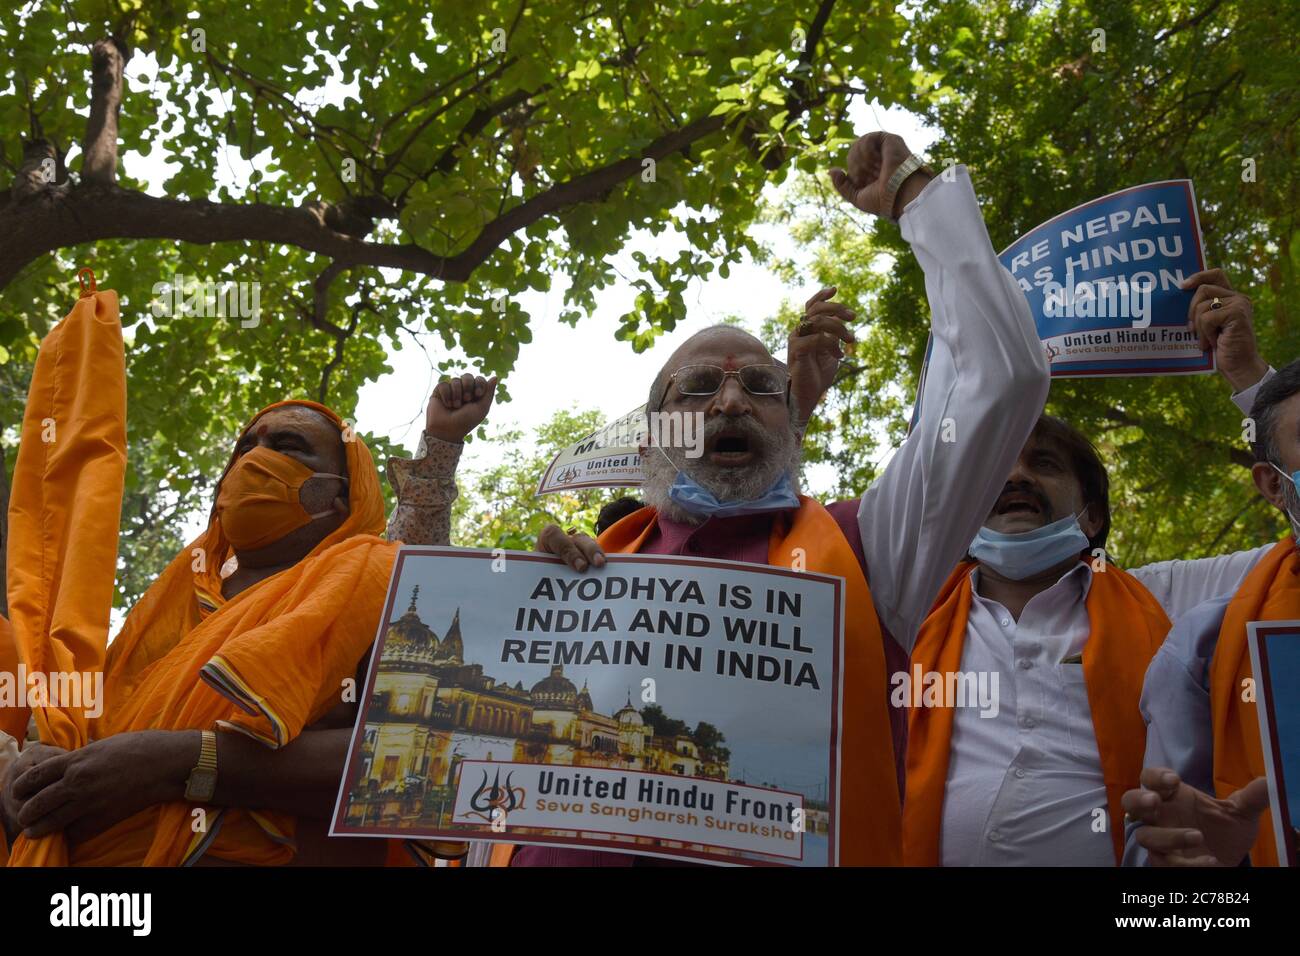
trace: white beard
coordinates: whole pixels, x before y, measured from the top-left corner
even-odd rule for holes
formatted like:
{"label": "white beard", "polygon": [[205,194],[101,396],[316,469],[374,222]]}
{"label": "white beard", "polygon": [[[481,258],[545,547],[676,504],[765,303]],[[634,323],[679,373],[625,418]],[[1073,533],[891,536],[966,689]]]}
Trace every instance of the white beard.
{"label": "white beard", "polygon": [[[710,492],[721,502],[735,502],[753,500],[766,492],[785,474],[798,494],[801,445],[791,429],[784,436],[767,433],[755,426],[750,435],[758,462],[746,468],[728,468],[711,465],[700,459],[685,459],[679,464],[670,459],[668,451],[658,446],[647,448],[642,458],[643,475],[642,498],[667,519],[686,524],[702,524],[708,516],[690,512],[671,499],[669,492],[679,470]],[[716,419],[706,427],[705,440],[720,428],[731,423]]]}

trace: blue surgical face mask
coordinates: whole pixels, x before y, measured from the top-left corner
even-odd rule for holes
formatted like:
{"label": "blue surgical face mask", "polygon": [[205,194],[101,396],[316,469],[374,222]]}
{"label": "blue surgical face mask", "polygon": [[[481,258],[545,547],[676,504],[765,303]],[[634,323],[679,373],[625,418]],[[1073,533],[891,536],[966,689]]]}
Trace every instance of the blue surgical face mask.
{"label": "blue surgical face mask", "polygon": [[702,486],[680,469],[669,491],[669,498],[683,509],[693,514],[709,517],[727,517],[798,508],[799,501],[789,476],[785,473],[763,494],[753,500],[720,502],[713,493]]}
{"label": "blue surgical face mask", "polygon": [[[1292,483],[1296,491],[1297,495],[1300,495],[1300,470],[1289,475],[1277,465],[1271,462],[1270,465],[1276,470],[1286,479]],[[1299,541],[1300,539],[1300,518],[1292,514],[1289,509],[1284,509],[1287,515],[1293,531]]]}
{"label": "blue surgical face mask", "polygon": [[1004,577],[1013,580],[1023,580],[1054,567],[1079,554],[1090,545],[1078,522],[1078,515],[1072,515],[1028,532],[1018,533],[1001,533],[982,526],[969,547],[969,554],[978,561]]}

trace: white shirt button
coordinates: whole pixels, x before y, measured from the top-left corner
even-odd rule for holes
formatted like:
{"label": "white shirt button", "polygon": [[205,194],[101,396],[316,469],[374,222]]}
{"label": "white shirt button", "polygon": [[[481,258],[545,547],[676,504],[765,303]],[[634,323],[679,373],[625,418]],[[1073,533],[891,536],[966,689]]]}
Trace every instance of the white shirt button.
{"label": "white shirt button", "polygon": [[1025,658],[1021,658],[1018,663],[1018,666],[1022,669],[1026,670],[1030,669],[1034,666],[1032,661]]}
{"label": "white shirt button", "polygon": [[992,842],[999,842],[1002,838],[1001,832],[995,829],[991,831],[988,835],[988,839]]}
{"label": "white shirt button", "polygon": [[1026,775],[1026,771],[1022,768],[1016,767],[1014,771],[1016,778],[1024,778]]}
{"label": "white shirt button", "polygon": [[1000,622],[1002,626],[1006,627],[1011,625],[1011,619],[1008,617],[1003,617]]}
{"label": "white shirt button", "polygon": [[1019,721],[1020,725],[1025,728],[1033,728],[1036,723],[1034,719],[1028,716],[1022,716]]}

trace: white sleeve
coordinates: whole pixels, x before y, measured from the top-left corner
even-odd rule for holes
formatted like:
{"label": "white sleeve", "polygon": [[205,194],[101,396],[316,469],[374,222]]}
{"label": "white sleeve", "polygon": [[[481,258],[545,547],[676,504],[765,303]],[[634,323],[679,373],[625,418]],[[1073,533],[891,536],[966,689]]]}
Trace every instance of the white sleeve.
{"label": "white sleeve", "polygon": [[1260,388],[1276,374],[1275,369],[1270,366],[1264,375],[1255,384],[1232,395],[1232,400],[1243,414],[1248,416],[1253,406],[1256,397]]}
{"label": "white sleeve", "polygon": [[993,252],[966,168],[958,165],[951,182],[937,176],[905,209],[900,221],[903,232],[924,272],[934,343],[921,398],[921,414],[912,432],[862,498],[858,517],[873,601],[884,626],[908,652],[937,593],[986,518],[1042,410],[1050,383],[1046,359],[1024,294]]}
{"label": "white sleeve", "polygon": [[1171,620],[1177,618],[1195,606],[1209,600],[1234,593],[1250,570],[1275,545],[1271,543],[1260,548],[1200,559],[1157,562],[1128,571],[1151,592]]}
{"label": "white sleeve", "polygon": [[[1260,548],[1201,559],[1157,562],[1130,571],[1154,596],[1172,620],[1200,603],[1235,592],[1254,565],[1274,545],[1270,544]],[[1243,414],[1248,415],[1260,387],[1276,373],[1271,366],[1262,378],[1253,385],[1230,396]]]}

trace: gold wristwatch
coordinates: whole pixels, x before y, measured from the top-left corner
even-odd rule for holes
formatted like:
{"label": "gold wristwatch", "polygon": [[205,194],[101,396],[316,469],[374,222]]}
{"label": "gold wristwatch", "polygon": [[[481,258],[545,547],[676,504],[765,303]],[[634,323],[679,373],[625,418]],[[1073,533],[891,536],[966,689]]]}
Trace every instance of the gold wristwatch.
{"label": "gold wristwatch", "polygon": [[214,731],[204,730],[202,734],[201,750],[197,765],[192,769],[187,780],[185,790],[185,798],[193,802],[208,802],[214,794],[217,780],[217,760],[216,735]]}
{"label": "gold wristwatch", "polygon": [[910,154],[897,168],[891,176],[887,183],[885,200],[886,206],[886,215],[892,222],[899,222],[893,215],[893,208],[897,193],[906,179],[919,170],[924,168],[924,161],[915,154]]}

